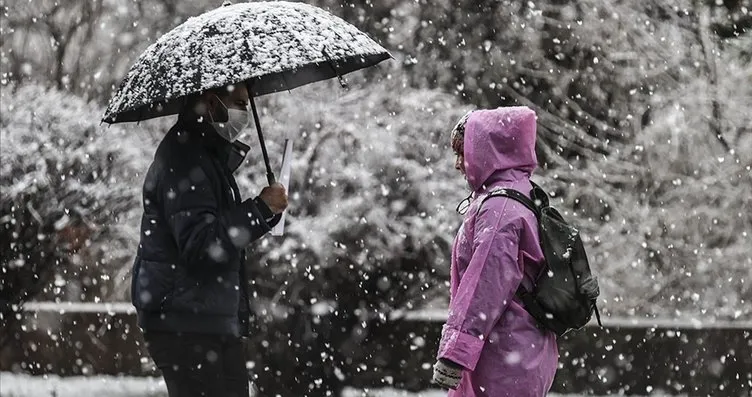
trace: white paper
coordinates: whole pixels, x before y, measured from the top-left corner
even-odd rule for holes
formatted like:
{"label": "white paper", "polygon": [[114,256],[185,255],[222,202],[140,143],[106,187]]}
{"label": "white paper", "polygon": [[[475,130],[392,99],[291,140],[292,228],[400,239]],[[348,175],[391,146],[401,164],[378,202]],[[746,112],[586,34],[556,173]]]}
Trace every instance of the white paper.
{"label": "white paper", "polygon": [[[289,183],[291,171],[293,141],[290,139],[285,139],[285,146],[282,161],[282,165],[278,180],[278,182],[284,186],[289,195]],[[271,231],[271,235],[276,236],[282,236],[284,233],[285,216],[286,212],[283,212],[280,221]]]}

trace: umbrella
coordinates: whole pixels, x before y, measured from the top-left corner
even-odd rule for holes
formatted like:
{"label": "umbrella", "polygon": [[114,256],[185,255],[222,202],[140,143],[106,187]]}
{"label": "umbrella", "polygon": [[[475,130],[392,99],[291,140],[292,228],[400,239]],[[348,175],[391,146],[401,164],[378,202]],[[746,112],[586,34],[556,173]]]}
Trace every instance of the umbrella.
{"label": "umbrella", "polygon": [[109,123],[138,121],[179,113],[189,95],[211,89],[242,83],[247,84],[253,113],[270,184],[275,180],[271,169],[255,104],[253,97],[298,87],[313,82],[341,76],[350,72],[371,66],[391,57],[387,51],[367,35],[343,20],[317,7],[300,3],[276,1],[233,4],[226,2],[221,7],[189,19],[166,34],[149,46],[133,65],[109,103],[102,121]]}

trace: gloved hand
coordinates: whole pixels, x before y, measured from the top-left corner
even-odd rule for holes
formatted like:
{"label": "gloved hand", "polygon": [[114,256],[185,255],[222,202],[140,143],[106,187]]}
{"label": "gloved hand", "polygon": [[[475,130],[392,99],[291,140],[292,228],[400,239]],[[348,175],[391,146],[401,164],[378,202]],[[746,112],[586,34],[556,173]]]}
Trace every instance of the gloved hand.
{"label": "gloved hand", "polygon": [[458,386],[462,376],[463,367],[451,361],[444,359],[439,359],[434,365],[433,382],[443,388],[455,390]]}

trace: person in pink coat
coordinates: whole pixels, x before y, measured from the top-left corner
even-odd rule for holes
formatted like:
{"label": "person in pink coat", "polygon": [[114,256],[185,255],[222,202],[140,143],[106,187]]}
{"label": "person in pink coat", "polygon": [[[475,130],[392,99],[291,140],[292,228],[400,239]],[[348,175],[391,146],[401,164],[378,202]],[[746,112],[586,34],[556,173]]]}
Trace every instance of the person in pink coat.
{"label": "person in pink coat", "polygon": [[541,272],[543,256],[539,241],[537,221],[534,213],[520,203],[505,197],[493,197],[481,204],[486,194],[496,188],[511,188],[527,194],[532,190],[530,178],[537,165],[535,150],[536,132],[536,114],[528,107],[502,107],[491,110],[476,110],[463,117],[453,131],[452,146],[457,157],[455,166],[465,177],[472,190],[469,207],[453,244],[451,262],[450,306],[448,319],[443,328],[434,375],[434,382],[450,390],[449,397],[532,397],[545,396],[552,384],[557,367],[558,353],[555,332],[539,328],[533,317],[528,314],[515,294],[520,284],[530,291]]}

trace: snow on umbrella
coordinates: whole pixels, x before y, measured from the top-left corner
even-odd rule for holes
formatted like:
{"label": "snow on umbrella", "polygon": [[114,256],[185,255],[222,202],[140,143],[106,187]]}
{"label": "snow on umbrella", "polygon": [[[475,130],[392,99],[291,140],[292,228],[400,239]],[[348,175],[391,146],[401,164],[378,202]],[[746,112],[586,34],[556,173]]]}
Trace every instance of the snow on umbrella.
{"label": "snow on umbrella", "polygon": [[226,1],[223,6],[188,20],[163,36],[147,48],[131,68],[107,107],[102,121],[110,123],[139,121],[179,113],[188,95],[241,82],[248,85],[252,107],[269,177],[271,183],[273,179],[253,97],[297,87],[313,82],[341,76],[347,73],[374,65],[391,57],[385,49],[351,24],[317,7],[300,3],[280,1],[244,3],[233,5]]}

